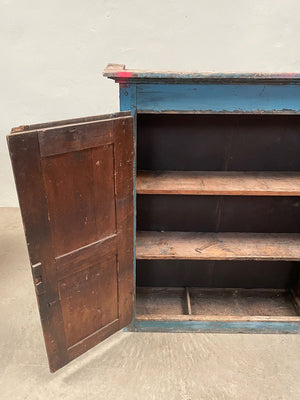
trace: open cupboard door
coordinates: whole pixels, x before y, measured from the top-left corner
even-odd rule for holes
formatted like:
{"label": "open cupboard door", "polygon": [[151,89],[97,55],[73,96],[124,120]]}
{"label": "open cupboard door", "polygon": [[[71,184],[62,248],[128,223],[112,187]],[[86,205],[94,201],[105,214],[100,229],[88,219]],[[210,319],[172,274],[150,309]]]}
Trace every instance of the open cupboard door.
{"label": "open cupboard door", "polygon": [[51,372],[55,371],[131,322],[133,313],[133,149],[133,119],[128,112],[118,114],[93,117],[15,128],[8,137],[8,141],[21,210],[47,351]]}

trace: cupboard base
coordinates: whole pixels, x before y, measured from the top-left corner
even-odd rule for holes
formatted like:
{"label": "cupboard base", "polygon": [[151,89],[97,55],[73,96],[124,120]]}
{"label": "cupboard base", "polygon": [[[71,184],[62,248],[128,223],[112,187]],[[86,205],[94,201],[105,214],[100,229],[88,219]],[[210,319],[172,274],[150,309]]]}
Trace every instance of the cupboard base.
{"label": "cupboard base", "polygon": [[136,313],[134,321],[127,329],[128,331],[159,332],[209,332],[232,333],[300,333],[300,324],[299,299],[292,289],[254,289],[224,288],[214,289],[202,288],[138,287],[136,297]]}
{"label": "cupboard base", "polygon": [[300,321],[295,322],[273,321],[213,321],[197,321],[193,320],[189,321],[179,321],[167,320],[163,321],[155,320],[143,320],[135,319],[131,325],[126,328],[127,331],[134,332],[187,332],[210,333],[240,333],[275,334],[300,334]]}

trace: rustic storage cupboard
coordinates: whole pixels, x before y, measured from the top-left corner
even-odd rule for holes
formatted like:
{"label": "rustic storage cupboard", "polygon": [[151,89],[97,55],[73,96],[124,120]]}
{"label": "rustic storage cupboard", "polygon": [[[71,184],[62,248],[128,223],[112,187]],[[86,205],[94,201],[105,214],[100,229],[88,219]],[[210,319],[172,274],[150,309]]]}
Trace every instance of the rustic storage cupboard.
{"label": "rustic storage cupboard", "polygon": [[300,333],[299,269],[300,253],[300,74],[242,74],[184,73],[126,70],[124,65],[109,64],[103,74],[119,83],[121,113],[13,128],[8,140],[51,372],[56,370],[121,328],[133,331],[159,331]]}

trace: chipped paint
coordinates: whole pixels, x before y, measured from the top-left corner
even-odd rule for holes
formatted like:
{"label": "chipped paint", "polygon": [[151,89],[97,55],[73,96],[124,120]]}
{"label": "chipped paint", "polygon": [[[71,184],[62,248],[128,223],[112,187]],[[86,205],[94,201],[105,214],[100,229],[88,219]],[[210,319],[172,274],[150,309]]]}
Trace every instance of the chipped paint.
{"label": "chipped paint", "polygon": [[213,82],[224,83],[249,83],[253,84],[258,83],[287,84],[296,83],[300,84],[300,74],[288,72],[286,73],[272,73],[246,72],[242,73],[236,72],[228,72],[224,73],[220,72],[196,72],[162,71],[151,71],[143,70],[125,69],[125,65],[121,64],[110,64],[104,69],[103,76],[104,76],[119,82],[125,78],[132,83],[158,83],[162,83],[164,81],[167,83],[186,83],[186,81],[201,83],[209,83]]}
{"label": "chipped paint", "polygon": [[141,84],[137,85],[137,109],[154,112],[178,111],[199,112],[258,113],[270,113],[277,112],[300,113],[300,85],[255,85],[247,84],[243,85],[229,84],[218,84],[218,83],[198,85],[190,84],[165,84]]}
{"label": "chipped paint", "polygon": [[226,333],[281,333],[300,334],[300,322],[291,322],[255,321],[194,321],[174,321],[136,320],[128,328],[129,331],[151,332],[203,332]]}
{"label": "chipped paint", "polygon": [[117,77],[120,78],[130,78],[132,77],[132,73],[128,71],[121,71],[117,72]]}
{"label": "chipped paint", "polygon": [[[120,110],[125,111],[130,110],[134,118],[134,137],[136,142],[136,117],[138,113],[201,113],[272,114],[300,114],[300,74],[295,73],[275,74],[245,73],[193,73],[126,70],[124,65],[116,66],[111,65],[109,70],[104,70],[104,75],[119,83],[120,99]],[[135,318],[126,330],[130,331],[161,332],[193,332],[252,333],[300,333],[300,322],[279,321],[201,321],[139,320]],[[196,251],[203,251],[197,247]],[[134,264],[134,278],[136,273]]]}

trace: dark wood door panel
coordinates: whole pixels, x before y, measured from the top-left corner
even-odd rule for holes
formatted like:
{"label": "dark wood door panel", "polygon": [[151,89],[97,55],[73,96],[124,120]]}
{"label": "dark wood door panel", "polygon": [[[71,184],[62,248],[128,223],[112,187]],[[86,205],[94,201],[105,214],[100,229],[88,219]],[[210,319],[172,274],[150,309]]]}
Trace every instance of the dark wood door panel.
{"label": "dark wood door panel", "polygon": [[106,257],[106,254],[117,253],[117,244],[118,238],[116,233],[112,235],[98,241],[87,245],[70,252],[62,255],[55,258],[56,263],[57,275],[58,279],[64,279],[69,275],[80,271],[86,268],[87,261],[91,266],[99,261],[99,253],[101,250],[101,257]]}
{"label": "dark wood door panel", "polygon": [[57,127],[50,130],[38,131],[38,137],[41,157],[43,157],[60,154],[67,153],[71,151],[75,151],[92,148],[102,145],[113,143],[114,139],[114,135],[113,131],[114,127],[114,120],[105,120],[101,122],[101,130],[99,130],[99,121],[93,121],[80,124],[72,124],[67,126]]}
{"label": "dark wood door panel", "polygon": [[8,140],[25,231],[50,367],[51,371],[55,371],[102,340],[131,322],[133,313],[133,127],[133,118],[122,114],[110,120],[98,118],[92,120],[88,118],[76,123],[64,121],[65,125],[60,127],[57,123],[36,125],[40,127],[35,130],[30,127],[14,129]]}
{"label": "dark wood door panel", "polygon": [[49,218],[54,242],[55,256],[61,255],[88,244],[104,238],[116,232],[115,201],[114,156],[114,146],[110,144],[99,147],[66,153],[57,156],[47,157],[41,160],[48,207]]}
{"label": "dark wood door panel", "polygon": [[118,267],[116,254],[115,252],[94,263],[87,263],[87,268],[76,272],[59,281],[58,287],[66,336],[66,343],[68,348],[74,345],[95,333],[100,329],[119,319],[118,306],[118,286],[117,271]]}

